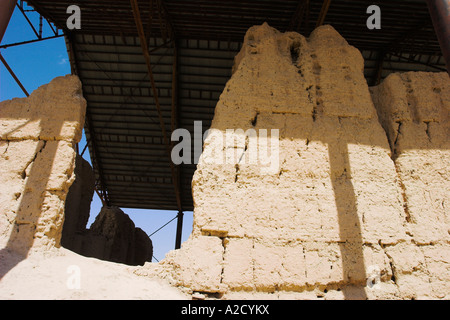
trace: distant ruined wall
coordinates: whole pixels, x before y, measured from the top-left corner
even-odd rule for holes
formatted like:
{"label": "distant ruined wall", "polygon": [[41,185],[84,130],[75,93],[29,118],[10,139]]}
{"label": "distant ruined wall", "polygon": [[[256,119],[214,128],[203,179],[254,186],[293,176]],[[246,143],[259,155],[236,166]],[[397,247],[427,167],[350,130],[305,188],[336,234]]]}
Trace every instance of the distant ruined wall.
{"label": "distant ruined wall", "polygon": [[0,246],[25,254],[31,249],[44,249],[60,245],[61,234],[64,218],[64,203],[68,190],[74,179],[75,144],[80,141],[85,118],[86,102],[81,93],[81,83],[76,76],[57,77],[47,85],[42,86],[32,93],[28,98],[8,100],[0,103],[0,180],[2,184],[0,191]]}
{"label": "distant ruined wall", "polygon": [[68,192],[65,203],[64,218],[61,240],[61,245],[65,248],[84,256],[131,265],[143,265],[147,262],[151,262],[153,254],[153,245],[151,240],[143,230],[136,227],[130,217],[117,207],[103,207],[92,225],[87,229],[88,222],[91,210],[91,202],[94,194],[95,178],[94,172],[88,161],[84,160],[80,155],[76,155],[74,175],[75,179]]}
{"label": "distant ruined wall", "polygon": [[136,228],[132,220],[119,207],[103,207],[101,211],[88,231],[94,235],[101,236],[106,239],[103,249],[103,259],[110,261],[124,263],[132,265],[142,265],[146,262],[151,262],[153,253],[153,249],[152,242],[146,233],[141,228]]}
{"label": "distant ruined wall", "polygon": [[[163,274],[175,284],[196,291],[222,295],[226,298],[245,298],[250,294],[278,298],[372,299],[380,298],[444,298],[450,291],[450,259],[448,197],[450,193],[449,172],[450,159],[448,121],[450,84],[447,74],[417,74],[393,75],[371,93],[363,76],[364,63],[360,51],[349,45],[331,26],[322,26],[315,30],[308,39],[294,32],[281,33],[265,24],[248,29],[241,52],[236,56],[232,77],[227,84],[216,107],[214,119],[192,182],[192,189],[195,209],[193,232],[180,250],[170,252],[160,264]],[[264,138],[260,129],[279,129],[277,164],[268,168],[265,164],[248,161],[262,149],[273,143]]]}
{"label": "distant ruined wall", "polygon": [[79,227],[74,235],[63,242],[63,246],[79,254],[103,260],[132,265],[143,265],[147,262],[151,262],[153,255],[153,245],[151,240],[145,232],[141,229],[136,227],[132,220],[120,208],[112,206],[104,206],[89,229],[86,229],[86,225]]}
{"label": "distant ruined wall", "polygon": [[91,203],[94,195],[95,179],[95,174],[90,164],[80,155],[76,155],[74,175],[75,175],[75,179],[68,192],[65,203],[65,214],[63,230],[62,229],[61,245],[66,248],[74,251],[78,248],[79,242],[77,238],[81,234],[85,232],[90,215]]}

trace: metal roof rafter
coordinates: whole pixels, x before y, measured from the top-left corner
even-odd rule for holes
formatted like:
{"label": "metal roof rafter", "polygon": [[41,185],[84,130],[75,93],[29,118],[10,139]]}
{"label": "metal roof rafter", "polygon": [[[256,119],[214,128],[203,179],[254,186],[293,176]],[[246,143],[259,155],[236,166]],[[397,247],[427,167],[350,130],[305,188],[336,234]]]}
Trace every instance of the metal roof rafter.
{"label": "metal roof rafter", "polygon": [[137,0],[130,0],[134,17],[134,19],[139,37],[142,50],[146,63],[152,89],[153,93],[153,97],[157,111],[164,142],[169,160],[169,164],[171,169],[172,180],[174,185],[175,192],[177,205],[179,212],[183,212],[182,208],[180,191],[177,176],[176,169],[171,159],[171,153],[172,145],[168,137],[167,132],[161,110],[161,107],[159,102],[158,93],[153,75],[151,60],[141,18],[141,14],[139,9],[139,5]]}

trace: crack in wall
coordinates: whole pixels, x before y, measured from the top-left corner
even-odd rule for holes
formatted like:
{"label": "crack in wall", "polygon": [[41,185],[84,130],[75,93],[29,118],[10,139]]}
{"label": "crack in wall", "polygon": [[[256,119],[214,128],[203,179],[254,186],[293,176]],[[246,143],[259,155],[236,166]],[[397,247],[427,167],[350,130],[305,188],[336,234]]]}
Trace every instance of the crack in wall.
{"label": "crack in wall", "polygon": [[291,61],[296,67],[299,58],[300,52],[300,43],[298,42],[293,42],[290,48]]}
{"label": "crack in wall", "polygon": [[[400,189],[402,199],[402,204],[403,210],[405,214],[405,219],[407,223],[411,223],[411,216],[408,204],[408,200],[406,191],[406,187],[401,176],[399,165],[397,164],[397,160],[401,153],[399,146],[399,141],[402,134],[402,130],[404,122],[399,120],[395,122],[397,125],[394,141],[391,141],[387,123],[378,116],[377,119],[384,132],[391,150],[391,159],[393,163],[396,172],[397,184]],[[374,101],[374,105],[379,115],[384,114],[378,109],[379,107]]]}
{"label": "crack in wall", "polygon": [[8,149],[10,144],[10,141],[8,140],[4,140],[5,143],[6,141],[6,147],[2,155],[7,154]]}
{"label": "crack in wall", "polygon": [[388,244],[390,245],[384,244],[383,245],[380,239],[378,243],[384,254],[388,259],[389,261],[389,266],[391,271],[391,275],[390,280],[398,287],[396,276],[395,277],[396,271],[394,261],[391,255],[386,251],[386,247],[391,246],[395,246],[404,241],[400,241],[394,244]]}
{"label": "crack in wall", "polygon": [[223,251],[222,256],[222,268],[220,276],[220,284],[223,284],[224,277],[225,265],[225,261],[227,249],[227,241],[228,241],[226,237],[223,237],[221,238],[222,242]]}
{"label": "crack in wall", "polygon": [[317,116],[323,112],[323,99],[321,98],[322,94],[320,83],[320,76],[322,67],[320,65],[317,59],[317,55],[315,54],[311,54],[311,58],[313,59],[313,73],[315,81],[315,98],[316,100],[314,105],[312,114],[313,122],[315,122],[317,118]]}
{"label": "crack in wall", "polygon": [[27,172],[29,168],[36,160],[39,154],[42,153],[47,144],[47,141],[45,140],[40,140],[40,142],[42,141],[43,143],[41,147],[37,150],[33,158],[28,162],[27,163],[24,169],[21,173],[21,177],[24,181],[25,180],[27,176]]}
{"label": "crack in wall", "polygon": [[259,112],[257,112],[251,122],[252,126],[254,127],[256,126],[259,114]]}
{"label": "crack in wall", "polygon": [[408,109],[412,118],[413,122],[418,123],[420,123],[420,118],[418,110],[418,103],[417,98],[414,94],[414,91],[411,84],[412,81],[408,73],[402,75],[403,82],[406,88],[406,96]]}
{"label": "crack in wall", "polygon": [[[402,121],[397,121],[396,123],[398,124],[394,141],[391,147],[391,158],[394,162],[395,164],[395,160],[399,157],[400,153],[398,146],[400,136],[403,123]],[[385,132],[387,136],[389,136],[389,132]]]}
{"label": "crack in wall", "polygon": [[430,130],[430,123],[433,121],[423,121],[426,125],[426,129],[425,131],[428,138],[429,142],[433,142],[432,141]]}
{"label": "crack in wall", "polygon": [[400,188],[402,199],[402,204],[405,215],[405,219],[407,223],[411,223],[411,216],[408,204],[408,200],[406,191],[406,187],[402,180],[401,175],[399,169],[399,167],[395,161],[396,160],[393,160],[397,177],[397,181],[398,185]]}

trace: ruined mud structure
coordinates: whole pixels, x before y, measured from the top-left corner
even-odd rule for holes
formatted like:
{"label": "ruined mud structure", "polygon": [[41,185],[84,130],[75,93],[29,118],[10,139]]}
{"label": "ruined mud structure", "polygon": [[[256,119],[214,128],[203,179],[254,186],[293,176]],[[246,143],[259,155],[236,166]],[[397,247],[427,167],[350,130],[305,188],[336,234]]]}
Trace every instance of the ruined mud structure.
{"label": "ruined mud structure", "polygon": [[[252,28],[247,32],[242,50],[236,58],[233,76],[227,84],[216,109],[211,129],[223,131],[231,128],[280,129],[279,171],[269,174],[257,166],[237,163],[216,165],[214,159],[208,159],[209,149],[215,150],[218,158],[226,156],[227,148],[217,150],[213,133],[204,143],[204,151],[192,183],[195,207],[193,234],[180,251],[173,251],[162,264],[172,269],[176,283],[197,291],[226,293],[230,297],[243,297],[248,291],[267,292],[284,291],[287,297],[310,297],[313,289],[319,286],[324,293],[342,298],[411,298],[418,294],[442,299],[449,291],[450,234],[449,187],[449,141],[450,82],[447,74],[415,73],[394,74],[370,91],[363,76],[363,60],[358,50],[351,46],[329,25],[315,30],[308,39],[296,33],[280,33],[266,24]],[[247,139],[236,137],[236,147],[240,159],[253,152]],[[371,273],[375,274],[377,290],[370,290]]]}
{"label": "ruined mud structure", "polygon": [[141,229],[135,227],[130,218],[117,207],[104,207],[89,230],[86,230],[94,188],[94,174],[89,164],[75,153],[75,145],[81,138],[86,108],[86,102],[81,94],[81,84],[77,77],[67,76],[54,79],[49,85],[42,86],[27,99],[15,99],[3,102],[0,108],[1,126],[1,149],[0,175],[3,186],[0,195],[0,209],[2,213],[0,217],[0,245],[26,256],[30,250],[44,251],[61,245],[83,255],[133,265],[142,265],[152,258],[152,242]]}
{"label": "ruined mud structure", "polygon": [[0,243],[7,248],[27,255],[30,248],[46,250],[51,247],[60,245],[64,216],[64,206],[68,191],[75,178],[74,172],[76,153],[75,144],[81,140],[86,104],[81,92],[81,84],[76,77],[68,76],[55,79],[48,85],[42,86],[25,99],[18,99],[2,102],[0,107],[1,127],[1,152],[0,173],[3,186],[1,190]]}
{"label": "ruined mud structure", "polygon": [[[450,174],[450,81],[447,73],[411,72],[391,75],[377,87],[369,88],[363,74],[363,59],[359,51],[350,45],[330,26],[319,27],[307,38],[295,32],[280,33],[266,24],[248,29],[241,52],[236,56],[232,74],[216,107],[213,122],[192,182],[192,192],[195,206],[193,232],[180,250],[171,251],[160,264],[144,264],[139,274],[157,275],[175,286],[216,298],[272,297],[282,299],[382,299],[449,298],[450,286]],[[0,174],[5,186],[1,191],[1,243],[4,247],[26,253],[30,250],[45,250],[52,246],[59,246],[63,229],[65,198],[73,179],[76,155],[74,144],[80,139],[85,107],[77,77],[67,76],[39,89],[28,98],[2,102],[0,110],[2,120]],[[277,163],[271,170],[245,160],[260,149],[259,140],[245,133],[265,130],[279,132]],[[228,142],[224,144],[221,138],[228,129],[235,129]],[[99,243],[91,236],[89,248]]]}

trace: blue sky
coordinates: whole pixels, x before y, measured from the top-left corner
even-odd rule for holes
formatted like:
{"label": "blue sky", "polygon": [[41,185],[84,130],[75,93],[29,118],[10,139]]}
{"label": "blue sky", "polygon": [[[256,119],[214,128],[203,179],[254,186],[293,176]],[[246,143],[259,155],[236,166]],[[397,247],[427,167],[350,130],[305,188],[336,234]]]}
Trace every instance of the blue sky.
{"label": "blue sky", "polygon": [[[1,53],[29,94],[42,85],[49,83],[53,78],[71,73],[70,65],[64,39],[64,38],[51,39],[39,42],[1,49]],[[137,227],[141,228],[149,235],[176,216],[176,212],[170,211],[142,210],[122,208],[125,213],[129,215]],[[20,11],[16,8],[14,12],[2,41],[2,45],[36,39],[36,36]],[[167,252],[174,249],[175,244],[176,224],[176,219],[152,237],[154,256],[157,260],[162,260]],[[0,101],[16,98],[23,98],[25,95],[1,62],[0,64]],[[185,212],[182,241],[186,241],[192,230],[193,212]],[[101,209],[101,202],[97,195],[94,195],[94,199],[91,205],[90,226]],[[28,17],[38,29],[39,22],[37,14],[30,13]],[[43,26],[43,36],[53,36],[52,31],[45,22]],[[86,141],[83,133],[83,138],[79,145],[80,151],[84,148]],[[90,162],[89,152],[85,151],[84,158]]]}

